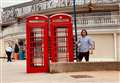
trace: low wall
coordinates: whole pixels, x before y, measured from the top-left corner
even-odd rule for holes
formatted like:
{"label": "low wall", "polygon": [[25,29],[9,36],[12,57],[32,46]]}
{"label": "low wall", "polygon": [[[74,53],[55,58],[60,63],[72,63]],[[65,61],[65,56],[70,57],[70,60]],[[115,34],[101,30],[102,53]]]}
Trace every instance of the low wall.
{"label": "low wall", "polygon": [[51,73],[64,72],[72,72],[87,71],[103,71],[108,70],[106,71],[111,70],[120,71],[120,62],[79,62],[75,63],[51,63],[50,66],[50,71]]}

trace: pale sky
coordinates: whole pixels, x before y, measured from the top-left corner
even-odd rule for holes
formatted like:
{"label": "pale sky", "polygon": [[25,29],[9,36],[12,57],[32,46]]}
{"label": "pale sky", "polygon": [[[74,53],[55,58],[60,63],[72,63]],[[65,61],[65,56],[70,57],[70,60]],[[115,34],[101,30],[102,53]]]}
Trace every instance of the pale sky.
{"label": "pale sky", "polygon": [[31,0],[0,0],[0,8],[8,7],[13,5],[22,3],[30,1],[33,1]]}

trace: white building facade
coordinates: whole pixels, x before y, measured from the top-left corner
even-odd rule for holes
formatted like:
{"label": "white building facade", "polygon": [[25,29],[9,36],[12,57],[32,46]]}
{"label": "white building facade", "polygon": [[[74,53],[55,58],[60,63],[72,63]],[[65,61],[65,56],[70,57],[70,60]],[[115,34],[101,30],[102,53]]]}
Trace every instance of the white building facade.
{"label": "white building facade", "polygon": [[[95,48],[94,52],[90,57],[90,61],[120,61],[120,13],[118,9],[117,11],[107,12],[100,12],[82,13],[77,13],[77,29],[78,37],[80,36],[80,32],[82,28],[87,29],[89,35],[93,40],[95,43]],[[41,14],[41,11],[48,11],[51,9],[55,9],[56,7],[56,10],[63,7],[63,8],[66,7],[72,6],[72,0],[51,0],[47,1],[42,1],[38,3],[36,2],[32,2],[35,3],[31,5],[31,3],[27,4],[24,3],[22,8],[19,5],[8,8],[4,8],[2,14],[3,23],[7,23],[11,22],[15,23],[5,28],[0,34],[1,35],[0,39],[1,43],[0,44],[1,54],[0,58],[1,57],[5,56],[4,48],[8,45],[9,42],[12,46],[13,45],[19,41],[20,40],[21,40],[25,41],[26,39],[25,21],[24,21],[20,23],[16,23],[16,17],[24,16],[33,13],[37,12]],[[104,1],[104,4],[116,4],[116,1],[118,6],[119,6],[118,0],[112,0],[112,3],[111,0],[91,0],[93,4],[94,3],[103,3]],[[76,0],[76,5],[85,5],[91,1],[89,0]],[[74,31],[74,26],[73,28],[73,33]],[[52,5],[53,4],[55,5]]]}

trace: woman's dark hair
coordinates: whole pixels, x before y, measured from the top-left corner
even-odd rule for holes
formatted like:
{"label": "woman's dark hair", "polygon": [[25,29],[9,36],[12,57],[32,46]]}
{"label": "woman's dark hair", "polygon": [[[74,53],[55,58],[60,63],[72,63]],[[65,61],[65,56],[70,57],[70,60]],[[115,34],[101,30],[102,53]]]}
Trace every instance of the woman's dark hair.
{"label": "woman's dark hair", "polygon": [[87,36],[88,34],[86,29],[82,29],[81,34],[83,37],[83,34],[82,33],[85,32]]}

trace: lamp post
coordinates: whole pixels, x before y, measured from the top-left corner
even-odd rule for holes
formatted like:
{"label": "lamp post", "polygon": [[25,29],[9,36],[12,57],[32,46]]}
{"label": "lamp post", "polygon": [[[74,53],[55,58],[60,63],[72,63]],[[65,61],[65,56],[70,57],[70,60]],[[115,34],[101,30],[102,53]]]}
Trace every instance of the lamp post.
{"label": "lamp post", "polygon": [[75,35],[75,47],[76,57],[76,59],[78,55],[77,48],[77,43],[76,45],[77,39],[77,31],[76,18],[76,4],[75,6],[76,0],[73,0],[73,16],[74,20],[72,21],[74,21],[74,25]]}

